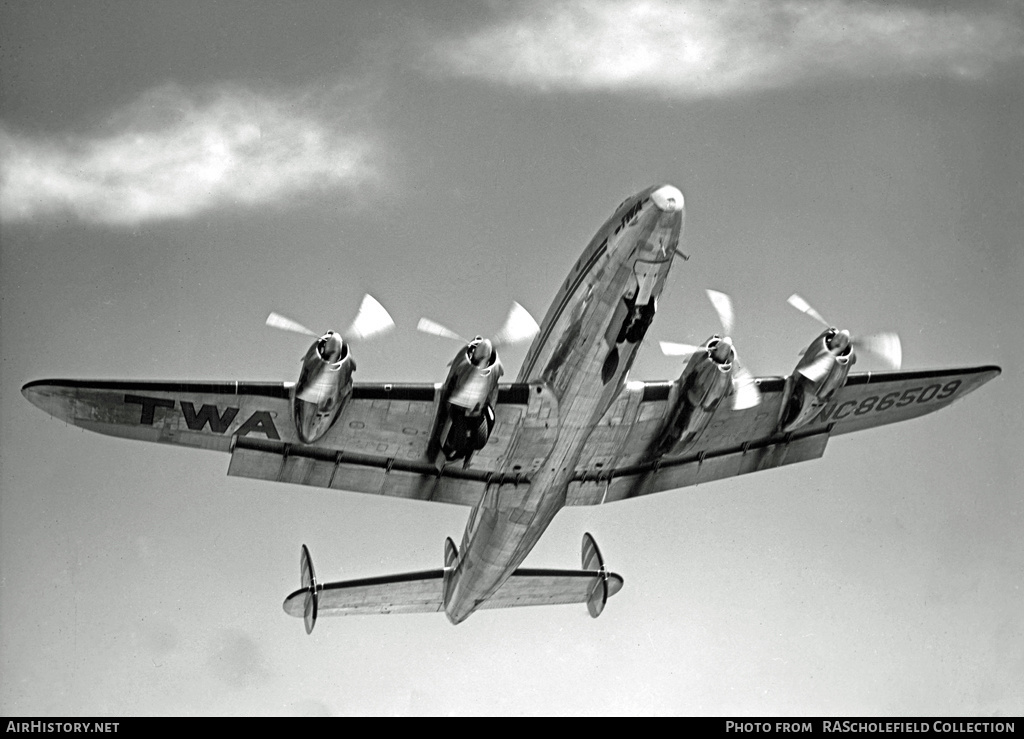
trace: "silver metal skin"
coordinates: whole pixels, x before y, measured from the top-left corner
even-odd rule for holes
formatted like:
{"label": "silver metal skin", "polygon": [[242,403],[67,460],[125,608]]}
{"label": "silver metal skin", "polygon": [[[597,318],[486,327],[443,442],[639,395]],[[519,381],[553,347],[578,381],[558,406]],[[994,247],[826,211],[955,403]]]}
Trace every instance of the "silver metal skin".
{"label": "silver metal skin", "polygon": [[478,337],[458,352],[450,364],[450,370],[442,388],[442,393],[436,412],[428,455],[437,463],[464,460],[464,466],[468,466],[474,453],[486,444],[495,421],[494,409],[499,391],[498,383],[504,372],[497,352],[489,340]]}
{"label": "silver metal skin", "polygon": [[828,403],[837,391],[843,387],[856,358],[850,339],[849,332],[830,328],[821,333],[810,345],[796,367],[791,379],[792,387],[788,402],[784,404],[784,416],[780,425],[780,431],[786,433],[796,430],[810,422]]}
{"label": "silver metal skin", "polygon": [[416,329],[428,334],[459,341],[465,344],[449,364],[450,370],[442,388],[441,397],[436,409],[427,454],[441,470],[444,463],[462,459],[465,468],[469,466],[474,453],[486,445],[495,422],[495,407],[498,396],[498,383],[504,372],[497,350],[498,345],[516,344],[535,337],[540,328],[532,316],[519,303],[514,303],[506,321],[493,340],[477,336],[472,340],[465,339],[450,329],[426,317],[420,319]]}
{"label": "silver metal skin", "polygon": [[679,244],[684,218],[683,197],[677,188],[667,185],[649,188],[626,200],[596,234],[559,290],[525,359],[518,382],[542,382],[558,401],[557,438],[549,455],[533,470],[526,496],[519,505],[503,505],[501,489],[491,485],[470,514],[456,566],[446,576],[444,599],[445,614],[454,625],[463,621],[499,589],[530,552],[565,501],[567,489],[587,437],[621,390],[652,316]]}
{"label": "silver metal skin", "polygon": [[678,381],[681,392],[678,400],[671,412],[660,436],[651,447],[651,453],[656,456],[680,453],[697,440],[710,421],[721,402],[733,393],[733,350],[728,338],[722,339],[716,335],[712,337],[690,357]]}
{"label": "silver metal skin", "polygon": [[298,381],[294,387],[292,402],[295,427],[300,440],[308,444],[322,438],[335,422],[352,392],[353,383],[352,374],[357,368],[347,345],[338,333],[328,332],[310,346],[303,358]]}
{"label": "silver metal skin", "polygon": [[[689,357],[681,377],[675,382],[626,382],[626,375],[651,323],[675,255],[682,255],[683,197],[668,185],[646,190],[624,201],[591,241],[558,292],[541,328],[521,306],[514,305],[502,330],[489,339],[468,340],[424,317],[419,330],[460,341],[460,351],[442,388],[430,383],[352,383],[353,362],[349,342],[379,334],[394,324],[378,301],[367,295],[347,332],[319,334],[275,312],[266,325],[312,337],[297,383],[45,379],[26,383],[21,391],[31,403],[64,422],[108,436],[230,453],[229,476],[465,506],[471,510],[460,548],[446,540],[443,568],[339,582],[318,583],[305,546],[300,563],[301,588],[285,598],[284,612],[305,620],[308,632],[319,615],[444,612],[456,624],[478,609],[585,603],[593,617],[622,588],[622,578],[604,568],[595,541],[584,536],[581,570],[519,569],[562,505],[602,505],[821,458],[831,437],[910,420],[948,406],[1001,374],[998,366],[899,371],[903,349],[895,333],[858,336],[833,328],[797,294],[787,302],[827,327],[804,352],[793,376],[752,378],[732,343],[732,302],[723,292],[707,291],[724,330],[701,347],[661,342],[666,354]],[[499,388],[499,347],[534,338],[516,382]],[[874,355],[898,371],[849,373],[860,350]]]}
{"label": "silver metal skin", "polygon": [[477,337],[453,358],[445,387],[450,393],[445,400],[464,409],[468,415],[479,415],[487,404],[493,407],[496,400],[499,380],[505,373],[497,353],[489,340]]}
{"label": "silver metal skin", "polygon": [[[301,442],[310,444],[322,438],[338,418],[352,391],[352,373],[356,368],[349,349],[348,341],[352,339],[366,339],[392,329],[395,325],[388,311],[368,293],[363,298],[355,319],[343,335],[332,330],[319,337],[303,356],[299,379],[292,393],[292,414],[297,434]],[[316,333],[296,321],[272,311],[266,320],[267,326],[316,338]]]}

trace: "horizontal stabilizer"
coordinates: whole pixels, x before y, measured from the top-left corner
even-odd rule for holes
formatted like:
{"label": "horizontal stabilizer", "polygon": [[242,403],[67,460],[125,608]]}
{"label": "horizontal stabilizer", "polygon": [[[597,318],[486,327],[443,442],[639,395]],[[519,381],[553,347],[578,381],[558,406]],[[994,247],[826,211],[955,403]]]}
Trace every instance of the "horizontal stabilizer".
{"label": "horizontal stabilizer", "polygon": [[[443,588],[444,568],[395,575],[321,584],[317,610],[319,616],[443,612]],[[481,605],[481,609],[506,608],[522,606],[588,603],[594,590],[605,577],[609,598],[621,589],[624,580],[618,575],[597,570],[568,570],[518,569],[491,598]],[[304,617],[308,589],[300,589],[288,596],[284,603],[285,613],[300,618]]]}

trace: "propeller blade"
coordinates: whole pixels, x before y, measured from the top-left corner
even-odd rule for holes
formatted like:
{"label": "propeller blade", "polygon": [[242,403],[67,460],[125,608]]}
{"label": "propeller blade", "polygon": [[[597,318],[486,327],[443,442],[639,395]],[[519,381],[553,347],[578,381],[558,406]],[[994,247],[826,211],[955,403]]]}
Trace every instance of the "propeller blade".
{"label": "propeller blade", "polygon": [[394,321],[384,307],[368,293],[363,299],[358,313],[352,324],[344,334],[347,339],[365,339],[384,332],[394,327]]}
{"label": "propeller blade", "polygon": [[902,361],[902,349],[900,339],[896,333],[882,333],[863,337],[855,337],[852,342],[854,346],[862,349],[878,357],[895,369],[900,369]]}
{"label": "propeller blade", "polygon": [[741,410],[755,407],[761,403],[761,394],[751,373],[737,364],[732,373],[733,391],[733,410]]}
{"label": "propeller blade", "polygon": [[425,333],[440,337],[455,340],[464,343],[469,343],[469,341],[460,335],[440,324],[426,318],[421,318],[417,326],[418,330]]}
{"label": "propeller blade", "polygon": [[301,324],[275,312],[271,312],[266,320],[266,325],[279,329],[302,334],[313,337],[317,337],[319,335]]}
{"label": "propeller blade", "polygon": [[799,295],[794,293],[786,300],[791,306],[813,318],[826,327],[831,327],[831,324],[827,321]]}
{"label": "propeller blade", "polygon": [[493,342],[494,346],[510,345],[531,339],[539,333],[540,328],[536,321],[528,311],[517,302],[514,302],[503,327],[494,337]]}
{"label": "propeller blade", "polygon": [[731,336],[733,332],[734,320],[734,313],[730,297],[724,293],[708,289],[706,292],[717,313],[724,332],[724,336]]}
{"label": "propeller blade", "polygon": [[702,348],[693,345],[671,342],[659,341],[661,350],[665,356],[681,356],[694,354]]}
{"label": "propeller blade", "polygon": [[817,359],[809,365],[805,367],[799,368],[798,372],[812,382],[818,382],[829,372],[836,358],[830,352],[825,352]]}

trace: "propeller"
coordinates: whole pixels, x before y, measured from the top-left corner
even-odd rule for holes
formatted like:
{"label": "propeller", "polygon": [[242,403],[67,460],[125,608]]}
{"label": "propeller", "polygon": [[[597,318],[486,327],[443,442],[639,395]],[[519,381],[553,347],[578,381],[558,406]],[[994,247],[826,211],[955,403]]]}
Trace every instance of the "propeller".
{"label": "propeller", "polygon": [[[394,322],[386,310],[375,298],[368,294],[364,296],[358,312],[352,323],[341,335],[345,340],[363,340],[387,331],[394,327]],[[266,325],[279,329],[313,337],[321,336],[304,325],[275,312],[271,312],[266,320]]]}
{"label": "propeller", "polygon": [[470,374],[464,379],[458,391],[450,400],[452,404],[468,407],[475,404],[483,395],[490,381],[488,377],[491,372],[491,361],[496,347],[512,345],[533,338],[539,331],[539,325],[526,309],[515,301],[502,327],[495,335],[492,341],[479,336],[471,340],[444,326],[428,318],[421,318],[417,326],[418,331],[443,338],[454,340],[467,345],[470,363],[481,371]]}
{"label": "propeller", "polygon": [[[502,327],[495,335],[491,343],[495,348],[515,344],[533,338],[539,331],[539,325],[528,311],[515,301]],[[468,344],[472,341],[436,322],[424,317],[418,322],[417,329],[422,332]]]}
{"label": "propeller", "polygon": [[896,333],[888,332],[863,336],[852,336],[848,330],[838,330],[798,294],[792,294],[786,302],[836,333],[825,343],[830,352],[824,355],[808,366],[800,370],[800,373],[813,382],[817,382],[827,374],[831,367],[834,359],[851,346],[856,350],[862,350],[877,357],[894,369],[900,369],[902,362],[902,349],[899,337]]}
{"label": "propeller", "polygon": [[279,329],[314,337],[319,335],[295,321],[275,312],[271,312],[266,320],[266,325]]}
{"label": "propeller", "polygon": [[[733,330],[735,316],[731,299],[727,294],[713,290],[705,290],[715,310],[722,326],[724,335],[711,353],[714,360],[719,363],[733,362],[732,376],[733,392],[733,410],[741,410],[757,406],[761,401],[761,396],[752,376],[741,364],[731,337]],[[663,353],[667,356],[678,356],[691,355],[704,347],[670,342],[659,342]]]}

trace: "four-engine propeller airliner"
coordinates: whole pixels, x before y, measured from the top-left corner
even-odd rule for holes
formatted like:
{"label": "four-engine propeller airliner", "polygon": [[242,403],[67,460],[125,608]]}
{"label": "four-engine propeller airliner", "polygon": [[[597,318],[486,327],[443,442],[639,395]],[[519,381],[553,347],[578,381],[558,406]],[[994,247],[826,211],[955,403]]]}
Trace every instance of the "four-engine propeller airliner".
{"label": "four-engine propeller airliner", "polygon": [[[833,327],[796,294],[789,302],[828,327],[807,348],[791,376],[755,378],[740,366],[732,340],[732,306],[726,295],[708,290],[725,330],[698,347],[663,343],[664,352],[687,357],[679,379],[665,382],[627,382],[627,374],[651,322],[672,263],[680,257],[685,201],[677,187],[660,184],[626,199],[586,246],[539,326],[517,305],[499,335],[466,340],[427,318],[420,322],[421,330],[463,342],[443,384],[354,383],[351,343],[392,326],[385,308],[368,295],[350,329],[321,335],[274,313],[267,324],[314,336],[295,383],[45,380],[26,383],[22,392],[35,405],[72,424],[107,435],[229,452],[228,475],[469,506],[470,513],[460,546],[447,539],[441,569],[323,584],[317,580],[307,547],[300,552],[301,587],[284,600],[285,612],[303,618],[310,633],[319,614],[442,612],[456,625],[478,609],[583,602],[595,618],[622,585],[622,578],[607,571],[596,543],[588,533],[583,537],[581,570],[522,569],[521,565],[562,506],[602,504],[818,458],[833,436],[917,417],[949,405],[999,374],[998,366],[900,372],[901,350],[895,334],[861,338]],[[534,338],[515,383],[503,383],[498,346]],[[858,348],[876,354],[897,370],[850,374]]]}

